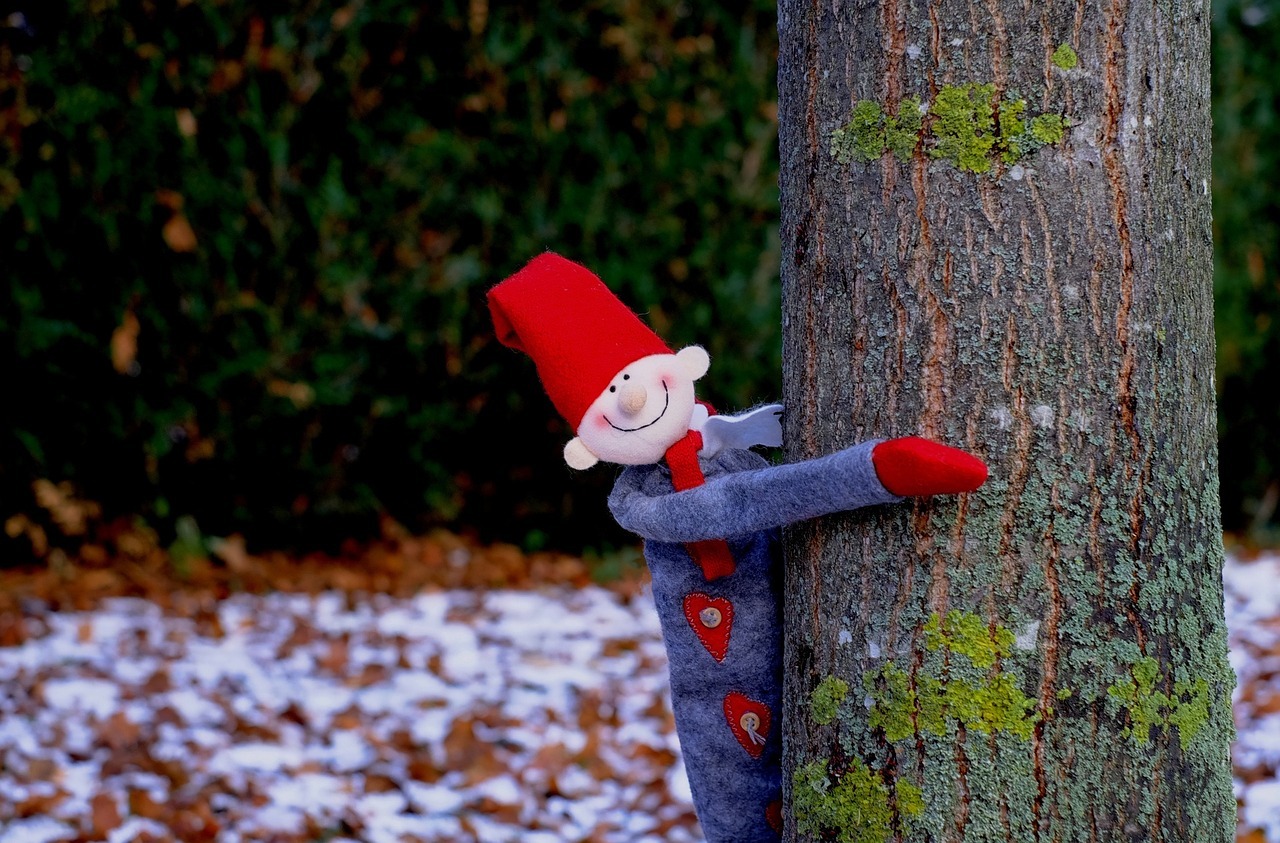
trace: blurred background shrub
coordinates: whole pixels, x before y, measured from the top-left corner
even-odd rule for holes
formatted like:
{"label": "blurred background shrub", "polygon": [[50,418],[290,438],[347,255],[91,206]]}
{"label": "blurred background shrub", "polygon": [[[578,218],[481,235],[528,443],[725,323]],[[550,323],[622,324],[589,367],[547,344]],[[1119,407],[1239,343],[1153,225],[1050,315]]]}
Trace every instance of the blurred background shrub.
{"label": "blurred background shrub", "polygon": [[0,267],[0,369],[7,377],[0,437],[4,514],[34,506],[33,479],[64,481],[111,513],[138,514],[171,535],[182,518],[208,536],[247,531],[258,542],[314,544],[371,532],[383,512],[414,529],[444,523],[539,546],[581,547],[622,539],[603,508],[609,472],[572,476],[559,455],[570,432],[555,416],[527,358],[495,344],[484,300],[485,290],[547,247],[590,263],[672,343],[706,342],[716,361],[708,399],[738,407],[779,393],[774,6],[597,0],[568,4],[413,3],[373,0],[342,6],[310,2],[39,2],[0,18]]}
{"label": "blurred background shrub", "polygon": [[1280,73],[1276,72],[1280,49],[1280,3],[1275,0],[1214,0],[1213,61],[1215,276],[1221,478],[1224,521],[1228,529],[1250,533],[1255,540],[1273,544],[1280,540],[1274,521],[1280,496],[1280,395],[1275,387],[1280,377],[1280,229]]}
{"label": "blurred background shrub", "polygon": [[[8,526],[7,559],[31,554],[30,536],[16,516],[45,520],[56,538],[69,501],[86,501],[96,518],[140,518],[177,544],[243,532],[256,544],[323,546],[375,532],[386,517],[415,530],[441,525],[538,547],[603,549],[629,541],[606,514],[610,471],[571,474],[559,456],[568,431],[538,387],[530,361],[493,342],[483,293],[547,247],[588,262],[672,344],[705,343],[715,360],[704,397],[725,408],[740,408],[780,394],[774,5],[757,0],[748,4],[582,0],[567,4],[318,2],[43,0],[0,8],[0,367],[8,380],[0,408],[0,516]],[[1277,284],[1275,168],[1278,23],[1267,4],[1222,0],[1215,13],[1216,199],[1225,507],[1229,525],[1266,524],[1279,460],[1278,403],[1258,401],[1273,378]]]}

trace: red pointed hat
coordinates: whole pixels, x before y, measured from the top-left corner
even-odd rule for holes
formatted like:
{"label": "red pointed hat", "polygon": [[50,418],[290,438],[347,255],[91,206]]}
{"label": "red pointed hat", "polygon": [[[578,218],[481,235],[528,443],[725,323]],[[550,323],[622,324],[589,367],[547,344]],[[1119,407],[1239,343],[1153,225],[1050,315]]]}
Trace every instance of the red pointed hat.
{"label": "red pointed hat", "polygon": [[543,386],[560,413],[576,430],[587,410],[621,369],[644,356],[672,353],[668,346],[610,291],[596,275],[579,264],[549,252],[534,258],[523,268],[490,290],[488,302],[498,338],[503,344],[526,353],[534,359]]}

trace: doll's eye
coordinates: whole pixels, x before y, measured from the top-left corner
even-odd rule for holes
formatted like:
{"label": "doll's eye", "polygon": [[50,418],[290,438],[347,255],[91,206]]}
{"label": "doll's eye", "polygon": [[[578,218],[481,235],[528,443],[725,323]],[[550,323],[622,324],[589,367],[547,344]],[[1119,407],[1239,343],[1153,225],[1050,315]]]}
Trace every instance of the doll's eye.
{"label": "doll's eye", "polygon": [[616,392],[616,387],[617,386],[611,385],[609,389],[610,393]]}
{"label": "doll's eye", "polygon": [[629,374],[624,374],[623,377],[624,380],[629,380]]}

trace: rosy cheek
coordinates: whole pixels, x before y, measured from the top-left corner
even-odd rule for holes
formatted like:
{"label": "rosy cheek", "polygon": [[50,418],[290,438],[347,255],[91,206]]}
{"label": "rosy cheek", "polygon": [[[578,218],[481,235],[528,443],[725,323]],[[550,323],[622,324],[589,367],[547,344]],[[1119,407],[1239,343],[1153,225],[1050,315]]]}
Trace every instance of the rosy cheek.
{"label": "rosy cheek", "polygon": [[672,388],[677,383],[675,376],[667,371],[659,375],[660,381],[665,384],[668,389]]}
{"label": "rosy cheek", "polygon": [[596,427],[600,429],[606,429],[611,427],[611,426],[607,418],[604,414],[601,414],[593,420]]}

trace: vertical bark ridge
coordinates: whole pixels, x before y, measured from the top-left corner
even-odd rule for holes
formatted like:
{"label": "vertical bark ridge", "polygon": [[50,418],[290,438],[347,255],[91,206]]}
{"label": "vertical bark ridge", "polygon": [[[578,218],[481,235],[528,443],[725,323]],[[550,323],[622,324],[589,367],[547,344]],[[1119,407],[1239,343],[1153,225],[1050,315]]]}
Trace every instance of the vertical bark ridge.
{"label": "vertical bark ridge", "polygon": [[1063,320],[1061,294],[1056,278],[1052,228],[1049,221],[1047,207],[1036,185],[1036,179],[1028,174],[1026,178],[1031,205],[1041,229],[1043,254],[1044,282],[1050,298],[1050,315],[1053,325],[1055,339],[1061,339],[1065,334]]}
{"label": "vertical bark ridge", "polygon": [[[855,628],[851,631],[852,643],[861,642],[867,645],[859,654],[857,665],[860,672],[865,672],[869,666],[869,661],[872,657],[872,644],[874,637],[867,620],[870,615],[872,589],[872,572],[868,566],[862,566],[860,586],[858,601],[859,613],[849,620]],[[867,535],[862,538],[860,549],[862,554],[871,554],[871,536]],[[889,643],[885,641],[886,649]]]}
{"label": "vertical bark ridge", "polygon": [[1038,694],[1042,719],[1036,725],[1033,737],[1034,766],[1037,788],[1033,809],[1035,838],[1039,840],[1045,823],[1043,816],[1048,790],[1048,773],[1045,766],[1045,729],[1055,702],[1055,693],[1059,643],[1059,627],[1064,609],[1058,581],[1057,567],[1060,545],[1055,539],[1056,516],[1059,511],[1059,486],[1055,483],[1051,490],[1050,504],[1052,515],[1045,536],[1045,581],[1047,589],[1047,603],[1044,627],[1045,648],[1043,656],[1043,670]]}
{"label": "vertical bark ridge", "polygon": [[[866,322],[853,310],[866,296],[865,286],[866,280],[861,273],[848,273],[851,294],[848,301],[849,309],[845,314],[849,322],[855,325],[854,335],[850,347],[849,371],[853,373],[865,370],[871,345]],[[853,429],[852,437],[859,440],[868,438],[865,422],[867,402],[867,387],[865,378],[853,377],[852,402],[849,419]],[[851,190],[845,193],[845,226],[852,227],[855,222],[855,211]],[[878,240],[880,233],[878,229],[873,234],[871,249],[876,252],[880,247]],[[859,248],[855,243],[855,251]]]}
{"label": "vertical bark ridge", "polygon": [[930,100],[935,99],[938,88],[934,69],[942,66],[942,51],[941,24],[939,14],[941,0],[937,0],[929,5],[928,14],[930,25],[929,34],[930,50],[932,61],[926,72],[929,89]]}
{"label": "vertical bark ridge", "polygon": [[1085,481],[1090,489],[1089,514],[1087,540],[1088,559],[1094,564],[1096,580],[1096,591],[1104,594],[1106,590],[1106,560],[1101,542],[1102,530],[1102,513],[1104,502],[1098,480],[1097,463],[1095,459],[1090,459]]}
{"label": "vertical bark ridge", "polygon": [[[1165,837],[1163,823],[1163,801],[1157,800],[1154,804],[1154,817],[1151,832],[1153,843],[1163,843]],[[1161,776],[1163,757],[1161,763],[1156,765],[1153,777],[1153,788],[1158,792],[1161,787]],[[1161,757],[1168,753],[1161,752]]]}
{"label": "vertical bark ridge", "polygon": [[987,222],[996,238],[1002,235],[1003,223],[998,197],[999,191],[989,184],[979,183],[977,187],[982,210]]}
{"label": "vertical bark ridge", "polygon": [[957,784],[959,792],[955,816],[955,835],[948,838],[955,841],[963,841],[968,824],[971,798],[968,785],[969,763],[966,751],[967,733],[963,726],[957,730],[955,745]]}
{"label": "vertical bark ridge", "polygon": [[[932,558],[927,598],[929,609],[940,616],[945,615],[949,607],[949,592],[950,580],[947,572],[951,560],[947,553],[935,551],[932,545],[931,535],[927,532],[929,521],[930,510],[926,507],[920,507],[913,514],[913,530],[916,534],[916,542],[917,554],[924,559]],[[909,591],[904,589],[903,598],[909,597]]]}
{"label": "vertical bark ridge", "polygon": [[[945,384],[949,381],[946,370],[946,361],[952,358],[949,322],[936,294],[926,290],[923,297],[925,304],[925,316],[930,337],[928,352],[923,364],[923,389],[925,400],[918,427],[920,434],[936,440],[945,436],[944,418],[947,408]],[[944,262],[943,272],[944,284],[947,282],[946,274],[949,268],[949,262]]]}
{"label": "vertical bark ridge", "polygon": [[1130,337],[1130,318],[1133,305],[1135,275],[1133,246],[1129,223],[1127,178],[1118,144],[1123,113],[1122,94],[1119,78],[1125,69],[1123,41],[1127,0],[1112,0],[1107,12],[1105,56],[1105,104],[1102,136],[1103,162],[1111,192],[1115,229],[1121,256],[1119,283],[1119,300],[1115,322],[1115,337],[1123,355],[1118,386],[1119,408],[1124,428],[1132,440],[1133,456],[1137,456],[1139,447],[1136,421],[1134,415],[1133,377],[1136,364],[1135,349]]}
{"label": "vertical bark ridge", "polygon": [[1040,18],[1041,48],[1043,52],[1042,79],[1044,86],[1044,93],[1040,99],[1039,106],[1043,111],[1049,109],[1054,96],[1057,82],[1051,57],[1057,45],[1054,42],[1055,31],[1050,16],[1052,4],[1046,3],[1040,6]]}
{"label": "vertical bark ridge", "polygon": [[[1033,446],[1033,438],[1031,425],[1027,418],[1021,388],[1015,388],[1012,406],[1016,428],[1014,448],[1014,469],[1009,478],[1007,496],[1000,515],[1000,540],[998,546],[998,556],[1001,566],[1000,588],[1002,592],[1011,592],[1020,578],[1020,566],[1021,559],[1018,534],[1018,517],[1019,507],[1030,483]],[[998,608],[993,605],[991,610],[994,616],[999,616]],[[996,597],[993,591],[991,598],[994,603]]]}
{"label": "vertical bark ridge", "polygon": [[[886,265],[882,275],[883,282],[887,291],[888,305],[891,309],[895,324],[892,348],[885,350],[893,355],[890,365],[886,366],[886,374],[899,382],[903,377],[906,369],[906,354],[905,337],[909,321],[909,314],[892,276],[890,267]],[[896,419],[898,415],[898,406],[899,390],[889,390],[886,397],[887,414],[889,419]],[[885,435],[897,434],[896,430],[885,431]]]}
{"label": "vertical bark ridge", "polygon": [[1000,9],[999,0],[986,0],[987,9],[990,16],[992,37],[991,65],[992,75],[998,95],[1003,95],[1008,87],[1008,70],[1006,64],[1006,58],[1008,51],[1009,35]]}
{"label": "vertical bark ridge", "polygon": [[901,84],[904,74],[903,69],[906,53],[906,0],[881,0],[881,18],[887,41],[885,49],[888,67],[883,77],[883,91],[886,104],[895,111],[902,98]]}
{"label": "vertical bark ridge", "polygon": [[[895,602],[893,603],[886,638],[886,653],[898,652],[900,646],[898,637],[903,628],[901,619],[908,609],[911,599],[914,595],[916,554],[904,553],[899,558],[903,573]],[[908,628],[908,637],[912,639],[912,650],[915,651],[915,643],[916,631],[912,628]],[[914,668],[910,676],[914,682]]]}
{"label": "vertical bark ridge", "polygon": [[1102,306],[1101,302],[1103,285],[1102,270],[1105,260],[1104,255],[1094,255],[1094,262],[1089,275],[1089,296],[1091,323],[1095,336],[1101,338],[1104,331]]}

